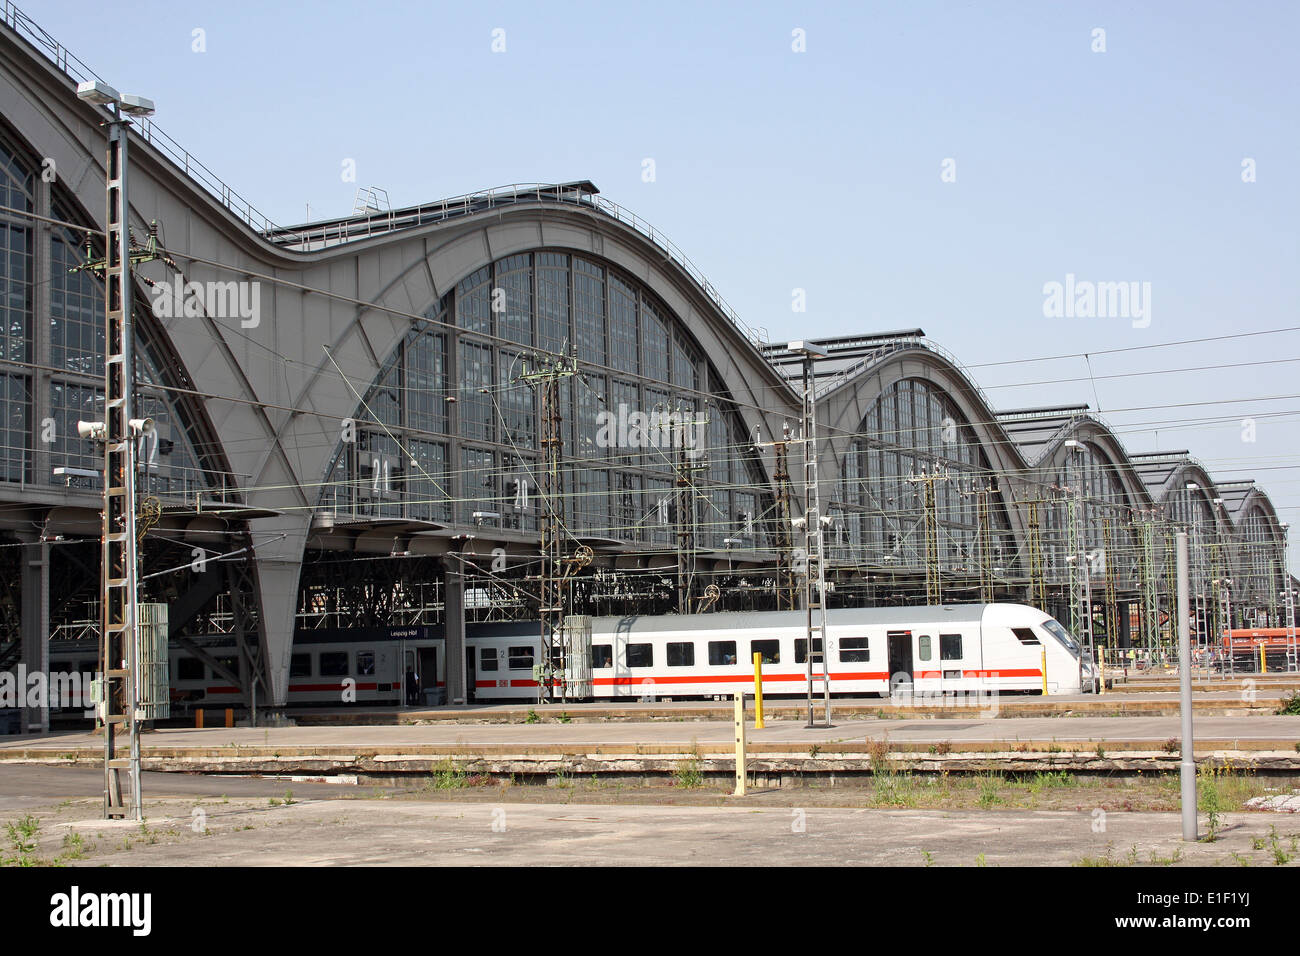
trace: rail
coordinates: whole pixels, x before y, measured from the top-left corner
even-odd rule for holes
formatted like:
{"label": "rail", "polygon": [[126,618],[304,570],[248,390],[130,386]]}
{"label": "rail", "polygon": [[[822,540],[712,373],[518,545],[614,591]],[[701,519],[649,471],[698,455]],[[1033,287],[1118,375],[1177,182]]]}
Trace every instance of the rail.
{"label": "rail", "polygon": [[406,228],[432,224],[523,203],[552,203],[576,205],[600,211],[645,237],[688,274],[724,316],[758,349],[765,343],[767,331],[744,322],[695,263],[659,229],[628,209],[576,183],[523,183],[504,185],[401,209],[380,211],[373,215],[351,217],[287,228],[276,227],[266,232],[265,238],[276,244],[302,251],[309,251]]}

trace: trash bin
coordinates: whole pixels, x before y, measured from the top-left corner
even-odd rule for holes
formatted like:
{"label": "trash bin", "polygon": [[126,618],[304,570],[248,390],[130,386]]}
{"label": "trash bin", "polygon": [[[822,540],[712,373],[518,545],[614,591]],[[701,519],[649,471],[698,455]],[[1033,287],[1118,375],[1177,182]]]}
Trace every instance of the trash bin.
{"label": "trash bin", "polygon": [[441,706],[445,701],[445,688],[439,687],[424,689],[422,694],[424,706]]}

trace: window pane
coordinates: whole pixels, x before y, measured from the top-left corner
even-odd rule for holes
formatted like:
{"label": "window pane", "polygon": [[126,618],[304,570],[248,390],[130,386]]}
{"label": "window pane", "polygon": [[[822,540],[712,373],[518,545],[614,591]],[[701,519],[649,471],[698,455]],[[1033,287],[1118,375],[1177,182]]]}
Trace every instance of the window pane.
{"label": "window pane", "polygon": [[320,654],[320,676],[343,676],[348,674],[349,670],[347,652],[333,652]]}
{"label": "window pane", "polygon": [[529,646],[508,647],[508,667],[512,670],[531,670],[534,665],[534,648]]}
{"label": "window pane", "polygon": [[1012,632],[1020,642],[1025,645],[1040,645],[1041,643],[1030,628],[1011,628]]}
{"label": "window pane", "polygon": [[653,645],[648,643],[628,644],[626,658],[628,667],[653,667]]}
{"label": "window pane", "polygon": [[941,660],[959,660],[963,658],[962,649],[962,636],[958,634],[940,634],[940,644]]}
{"label": "window pane", "polygon": [[690,642],[679,642],[667,644],[667,666],[690,666],[694,664],[694,644]]}
{"label": "window pane", "polygon": [[613,666],[612,645],[606,644],[600,645],[593,645],[591,649],[592,657],[592,668],[608,668]]}
{"label": "window pane", "polygon": [[918,638],[919,644],[919,658],[924,661],[930,661],[932,654],[932,644],[930,635],[923,635]]}
{"label": "window pane", "polygon": [[[806,663],[807,659],[807,638],[795,638],[795,663]],[[821,653],[823,646],[822,638],[815,638],[813,646],[816,653]]]}
{"label": "window pane", "polygon": [[480,648],[480,659],[479,670],[486,672],[494,672],[498,670],[498,663],[497,648]]}
{"label": "window pane", "polygon": [[762,664],[772,664],[780,662],[779,640],[752,640],[750,644],[751,661],[753,653],[761,653]]}
{"label": "window pane", "polygon": [[710,641],[709,646],[709,665],[730,665],[736,663],[736,652],[737,646],[735,641]]}
{"label": "window pane", "polygon": [[869,639],[865,637],[851,637],[842,639],[840,643],[840,661],[845,662],[866,662],[870,660],[869,645]]}

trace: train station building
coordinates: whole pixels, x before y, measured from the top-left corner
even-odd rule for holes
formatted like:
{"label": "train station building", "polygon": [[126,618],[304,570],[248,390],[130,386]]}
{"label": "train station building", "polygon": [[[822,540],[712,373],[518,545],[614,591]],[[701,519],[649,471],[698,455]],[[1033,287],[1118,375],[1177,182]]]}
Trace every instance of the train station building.
{"label": "train station building", "polygon": [[[447,635],[448,697],[465,699],[464,621],[537,619],[543,527],[557,529],[569,612],[620,615],[798,607],[807,506],[804,419],[814,419],[827,602],[839,607],[990,601],[1030,602],[1113,648],[1169,643],[1173,533],[1189,531],[1201,632],[1241,623],[1280,623],[1287,612],[1286,530],[1263,488],[1251,481],[1217,482],[1189,450],[1134,455],[1087,405],[1000,409],[955,358],[915,327],[774,344],[737,314],[682,249],[587,181],[503,187],[399,209],[363,195],[353,216],[292,226],[274,224],[225,183],[145,118],[133,125],[129,197],[140,260],[135,270],[137,406],[157,424],[138,450],[143,600],[168,604],[170,640],[188,646],[204,635],[231,634],[237,654],[208,662],[251,699],[273,706],[286,702],[293,642],[307,632],[437,626]],[[50,640],[96,642],[103,455],[76,425],[103,417],[105,304],[101,279],[85,264],[103,252],[106,113],[75,93],[92,71],[11,5],[0,31],[0,592],[0,669],[47,669]],[[804,413],[805,381],[816,409]]]}

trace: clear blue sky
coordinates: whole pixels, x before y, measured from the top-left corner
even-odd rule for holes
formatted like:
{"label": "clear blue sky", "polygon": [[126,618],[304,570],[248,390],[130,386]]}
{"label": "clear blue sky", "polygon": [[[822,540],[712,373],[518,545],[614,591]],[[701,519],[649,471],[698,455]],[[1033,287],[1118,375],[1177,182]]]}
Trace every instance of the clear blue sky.
{"label": "clear blue sky", "polygon": [[[1300,361],[1242,367],[1240,363],[1300,359],[1300,333],[1092,357],[1095,391],[1083,359],[980,367],[984,364],[1300,325],[1300,89],[1300,5],[1289,2],[913,2],[822,4],[316,3],[27,2],[27,12],[115,86],[155,98],[158,124],[278,223],[347,213],[358,184],[382,186],[398,206],[508,183],[590,178],[612,199],[657,225],[698,264],[746,321],[780,339],[918,326],[959,356],[998,407],[1097,401],[1132,451],[1189,448],[1219,476],[1255,476],[1291,523],[1300,522],[1300,397],[1300,379]],[[1069,273],[1083,280],[1151,282],[1151,323],[1144,329],[1123,318],[1044,318],[1043,285]],[[1105,375],[1226,364],[1235,368],[1111,378]],[[1118,410],[1230,399],[1252,401],[1126,412]],[[1256,441],[1244,442],[1240,419],[1256,415]],[[806,289],[807,313],[790,309],[794,288]],[[356,160],[357,184],[341,181],[341,163]],[[1256,161],[1256,183],[1241,182],[1244,158]],[[955,159],[956,182],[941,182],[941,163]],[[205,30],[206,53],[192,52],[194,28]],[[791,50],[794,29],[806,31],[806,53]],[[505,53],[490,49],[496,28],[505,30]],[[641,180],[645,158],[655,160],[655,182]],[[1093,52],[1095,28],[1105,30],[1105,53]]]}

